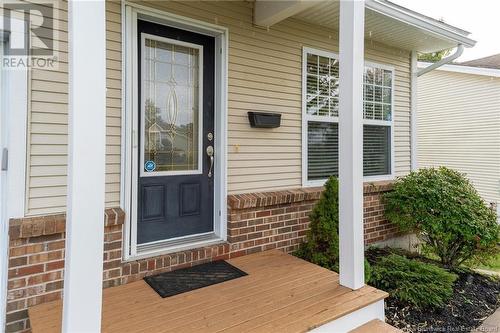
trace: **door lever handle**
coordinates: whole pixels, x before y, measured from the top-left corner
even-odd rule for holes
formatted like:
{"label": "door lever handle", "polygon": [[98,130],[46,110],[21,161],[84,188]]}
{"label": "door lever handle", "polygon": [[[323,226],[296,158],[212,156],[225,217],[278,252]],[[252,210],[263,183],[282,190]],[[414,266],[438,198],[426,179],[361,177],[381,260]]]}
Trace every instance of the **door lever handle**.
{"label": "door lever handle", "polygon": [[208,173],[208,177],[211,178],[212,176],[212,172],[214,161],[214,149],[211,145],[207,147],[206,152],[210,159],[210,165]]}
{"label": "door lever handle", "polygon": [[7,148],[3,148],[2,150],[1,159],[1,171],[7,171],[8,169],[8,150]]}

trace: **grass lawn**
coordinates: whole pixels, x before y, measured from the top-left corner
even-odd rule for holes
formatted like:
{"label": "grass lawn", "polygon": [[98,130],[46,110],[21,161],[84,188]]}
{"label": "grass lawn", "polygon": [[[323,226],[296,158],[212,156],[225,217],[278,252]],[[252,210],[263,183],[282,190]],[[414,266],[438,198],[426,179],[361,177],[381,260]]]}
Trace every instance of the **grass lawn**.
{"label": "grass lawn", "polygon": [[489,262],[485,265],[481,265],[478,267],[476,268],[498,272],[500,272],[500,254],[499,252],[496,256],[489,260]]}
{"label": "grass lawn", "polygon": [[[486,270],[495,272],[500,273],[500,248],[497,248],[498,252],[494,257],[493,257],[485,264],[475,266],[473,265],[463,265],[463,267],[467,267],[473,269],[477,268],[478,269]],[[427,253],[422,255],[425,257],[434,260],[439,261],[439,257],[436,257],[438,256],[431,254]]]}

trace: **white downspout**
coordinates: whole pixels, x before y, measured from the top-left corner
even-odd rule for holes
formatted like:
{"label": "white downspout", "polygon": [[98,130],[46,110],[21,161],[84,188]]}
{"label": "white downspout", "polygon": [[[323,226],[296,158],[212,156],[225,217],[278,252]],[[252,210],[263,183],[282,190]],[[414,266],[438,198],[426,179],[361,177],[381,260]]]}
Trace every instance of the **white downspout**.
{"label": "white downspout", "polygon": [[465,47],[461,44],[460,43],[457,47],[457,48],[453,54],[445,58],[444,58],[437,62],[420,70],[421,71],[417,71],[417,77],[418,77],[431,71],[443,65],[447,64],[461,56]]}
{"label": "white downspout", "polygon": [[410,84],[411,89],[410,104],[410,129],[411,133],[410,144],[410,157],[411,171],[415,171],[418,169],[417,156],[417,88],[418,66],[417,68],[418,60],[417,51],[411,51],[411,58],[410,67],[411,71]]}
{"label": "white downspout", "polygon": [[411,51],[411,60],[410,64],[411,74],[411,96],[410,107],[411,111],[410,116],[411,131],[410,152],[411,171],[414,171],[418,169],[417,152],[417,84],[417,78],[439,67],[449,63],[461,56],[465,47],[460,43],[453,54],[431,65],[419,70],[417,66],[418,60],[416,51]]}

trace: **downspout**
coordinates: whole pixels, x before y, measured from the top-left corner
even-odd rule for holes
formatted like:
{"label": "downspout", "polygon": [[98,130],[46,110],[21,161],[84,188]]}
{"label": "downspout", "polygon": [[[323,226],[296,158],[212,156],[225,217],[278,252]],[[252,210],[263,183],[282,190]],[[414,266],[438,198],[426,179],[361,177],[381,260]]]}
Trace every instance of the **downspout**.
{"label": "downspout", "polygon": [[461,56],[465,47],[461,44],[458,44],[457,48],[453,54],[431,65],[419,70],[417,65],[418,61],[416,50],[411,52],[411,60],[410,64],[411,70],[411,97],[410,114],[411,132],[410,153],[411,171],[415,171],[418,169],[417,154],[417,83],[417,78],[439,67],[449,63]]}
{"label": "downspout", "polygon": [[417,71],[417,77],[421,77],[420,76],[429,72],[443,65],[447,64],[461,56],[465,47],[461,44],[458,44],[457,48],[453,54],[445,58],[444,58],[437,62],[429,66],[424,68],[419,71]]}
{"label": "downspout", "polygon": [[410,82],[411,91],[410,102],[410,129],[411,133],[410,142],[410,161],[411,171],[415,171],[418,169],[417,156],[417,94],[418,60],[417,51],[411,51],[411,58],[410,67],[411,71]]}

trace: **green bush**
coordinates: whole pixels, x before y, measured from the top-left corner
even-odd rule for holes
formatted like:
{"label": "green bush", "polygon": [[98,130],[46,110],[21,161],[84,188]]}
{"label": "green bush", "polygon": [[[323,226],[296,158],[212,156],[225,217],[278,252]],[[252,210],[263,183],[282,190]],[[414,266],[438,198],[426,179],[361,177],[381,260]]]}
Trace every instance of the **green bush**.
{"label": "green bush", "polygon": [[368,282],[372,279],[372,270],[373,270],[368,260],[366,258],[364,261],[364,273],[365,281]]}
{"label": "green bush", "polygon": [[414,232],[423,242],[424,249],[438,256],[445,267],[455,268],[465,261],[472,260],[481,262],[487,259],[496,252],[496,245],[499,240],[499,226],[496,220],[496,214],[488,208],[470,182],[460,173],[444,167],[437,168],[421,169],[397,180],[394,186],[394,190],[385,195],[386,215],[389,220],[399,226],[400,230]]}
{"label": "green bush", "polygon": [[[307,233],[306,240],[295,253],[296,256],[331,270],[339,272],[339,221],[338,198],[338,178],[331,176],[325,185],[325,189],[322,194],[320,199],[315,206],[309,216],[310,220],[310,228]],[[365,260],[365,280],[368,280],[370,275],[370,264]]]}
{"label": "green bush", "polygon": [[444,269],[434,265],[406,258],[406,257],[394,254],[390,254],[389,256],[383,257],[372,266],[371,284],[380,289],[387,291],[391,296],[420,308],[439,307],[444,305],[449,300],[453,293],[453,284],[457,277],[455,274],[450,273]]}

